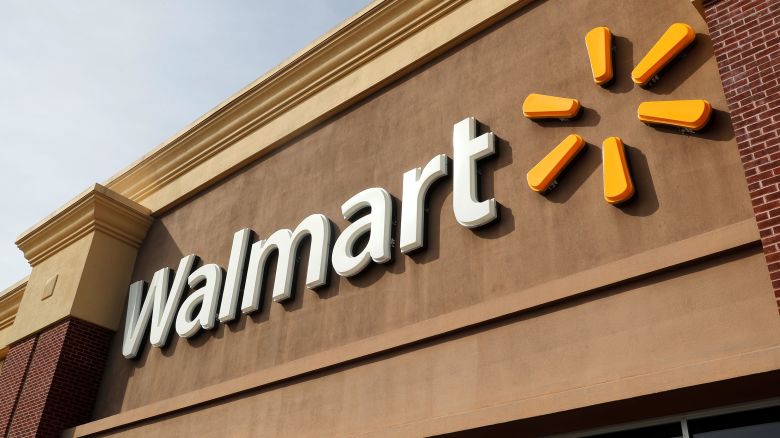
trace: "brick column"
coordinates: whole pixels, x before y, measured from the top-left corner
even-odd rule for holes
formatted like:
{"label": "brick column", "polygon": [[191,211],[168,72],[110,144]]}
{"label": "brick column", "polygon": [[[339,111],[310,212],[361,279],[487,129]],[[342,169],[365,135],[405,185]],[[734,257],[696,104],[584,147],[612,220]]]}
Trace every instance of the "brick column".
{"label": "brick column", "polygon": [[6,363],[0,377],[0,436],[17,437],[58,437],[64,429],[89,421],[112,337],[113,331],[70,317],[11,347]]}
{"label": "brick column", "polygon": [[755,214],[770,275],[780,311],[780,0],[710,0],[704,2],[703,7],[729,108]]}
{"label": "brick column", "polygon": [[11,419],[17,405],[22,387],[26,377],[36,341],[36,337],[32,337],[27,339],[12,346],[9,350],[2,369],[0,372],[0,436],[4,437],[8,436],[8,432]]}

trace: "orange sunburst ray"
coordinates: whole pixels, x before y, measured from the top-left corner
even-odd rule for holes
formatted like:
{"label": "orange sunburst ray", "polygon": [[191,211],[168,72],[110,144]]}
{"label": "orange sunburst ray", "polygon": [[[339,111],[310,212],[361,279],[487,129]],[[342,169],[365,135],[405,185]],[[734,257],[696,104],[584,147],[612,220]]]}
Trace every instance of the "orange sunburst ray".
{"label": "orange sunburst ray", "polygon": [[689,24],[682,23],[673,23],[637,65],[631,73],[632,80],[637,84],[641,86],[648,85],[665,66],[695,40],[695,33]]}
{"label": "orange sunburst ray", "polygon": [[544,192],[549,189],[557,177],[570,163],[583,148],[585,143],[582,137],[576,134],[572,134],[568,136],[530,170],[527,174],[527,181],[530,188],[537,192]]}
{"label": "orange sunburst ray", "polygon": [[637,110],[637,115],[640,120],[646,123],[668,125],[697,131],[705,127],[711,116],[712,108],[709,102],[705,100],[675,100],[673,101],[654,101],[644,102],[640,104]]}
{"label": "orange sunburst ray", "polygon": [[603,86],[611,81],[613,77],[612,52],[612,36],[610,30],[606,27],[596,27],[586,34],[585,40],[593,77],[595,84]]}
{"label": "orange sunburst ray", "polygon": [[622,140],[618,137],[608,137],[602,143],[603,177],[604,197],[607,202],[611,204],[618,204],[626,201],[632,197],[635,191],[634,185],[631,177],[625,152],[625,148]]}
{"label": "orange sunburst ray", "polygon": [[570,119],[577,116],[580,110],[580,105],[579,100],[575,99],[531,93],[527,97],[524,102],[522,107],[524,116],[530,119],[542,119],[549,118]]}

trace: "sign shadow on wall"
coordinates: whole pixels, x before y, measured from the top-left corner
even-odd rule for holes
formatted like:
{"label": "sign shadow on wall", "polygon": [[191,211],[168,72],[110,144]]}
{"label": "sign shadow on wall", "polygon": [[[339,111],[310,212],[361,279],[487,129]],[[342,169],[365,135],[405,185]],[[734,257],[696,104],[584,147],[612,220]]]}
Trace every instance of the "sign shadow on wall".
{"label": "sign shadow on wall", "polygon": [[674,58],[664,69],[660,74],[660,81],[647,90],[653,93],[661,95],[665,95],[673,93],[681,84],[687,80],[697,71],[713,56],[712,45],[709,36],[701,33],[697,33],[694,42],[682,53]]}

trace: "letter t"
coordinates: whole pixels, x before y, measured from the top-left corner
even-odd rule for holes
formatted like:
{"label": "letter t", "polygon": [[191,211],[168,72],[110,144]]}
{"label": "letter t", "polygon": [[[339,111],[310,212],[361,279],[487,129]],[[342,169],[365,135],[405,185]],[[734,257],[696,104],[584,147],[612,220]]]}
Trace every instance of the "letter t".
{"label": "letter t", "polygon": [[482,158],[495,153],[494,136],[492,132],[487,133],[475,138],[476,132],[476,121],[472,116],[455,124],[453,130],[454,165],[453,174],[453,206],[456,219],[464,227],[473,228],[486,224],[497,218],[496,202],[494,198],[479,202],[477,198],[477,190],[478,178],[476,161]]}

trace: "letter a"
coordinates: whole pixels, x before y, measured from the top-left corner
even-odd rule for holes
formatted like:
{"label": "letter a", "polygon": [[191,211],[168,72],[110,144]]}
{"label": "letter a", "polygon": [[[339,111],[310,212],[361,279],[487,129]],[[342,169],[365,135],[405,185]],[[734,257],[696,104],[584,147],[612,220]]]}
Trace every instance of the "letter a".
{"label": "letter a", "polygon": [[[355,195],[341,206],[343,217],[348,220],[359,211],[366,207],[370,207],[370,213],[356,220],[345,229],[335,242],[332,257],[332,264],[336,272],[340,275],[346,277],[354,276],[363,270],[371,260],[377,263],[384,263],[392,259],[391,247],[392,201],[387,191],[381,188],[369,188]],[[359,254],[353,255],[353,247],[357,240],[366,233],[370,233],[368,244]]]}

